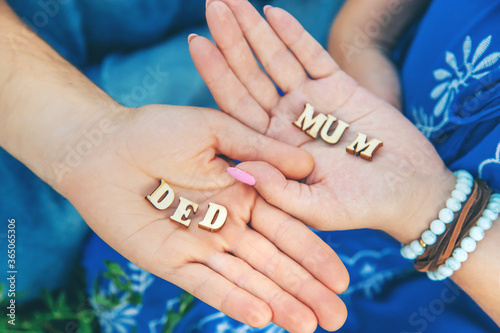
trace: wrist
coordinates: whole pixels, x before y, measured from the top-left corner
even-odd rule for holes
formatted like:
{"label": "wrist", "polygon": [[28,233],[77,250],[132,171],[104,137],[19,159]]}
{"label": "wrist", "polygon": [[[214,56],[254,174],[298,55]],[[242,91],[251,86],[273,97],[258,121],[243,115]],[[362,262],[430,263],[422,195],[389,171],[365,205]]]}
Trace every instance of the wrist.
{"label": "wrist", "polygon": [[[56,190],[62,194],[62,184],[66,176],[81,165],[85,159],[92,155],[100,146],[104,145],[130,115],[130,110],[120,105],[110,102],[97,109],[95,106],[89,106],[78,111],[80,116],[74,118],[70,121],[63,121],[55,126],[60,129],[60,135],[52,137],[48,143],[52,148],[44,153],[38,159],[42,161],[44,167],[39,176]],[[41,145],[28,144],[30,148],[36,153],[42,149]],[[60,114],[68,113],[72,113],[74,109],[70,108],[65,108]]]}
{"label": "wrist", "polygon": [[91,153],[92,147],[100,143],[104,135],[111,132],[119,118],[123,117],[125,108],[119,105],[75,68],[60,56],[35,34],[27,28],[4,3],[0,10],[0,101],[0,146],[24,164],[45,181],[58,190],[58,183],[63,169],[68,171],[68,164],[74,165],[83,155]]}
{"label": "wrist", "polygon": [[411,197],[409,204],[402,208],[401,216],[405,217],[388,226],[385,231],[400,242],[406,244],[416,239],[419,239],[424,231],[429,228],[432,221],[438,218],[439,211],[446,207],[446,202],[450,197],[453,190],[456,184],[456,177],[449,169],[444,168],[438,172],[435,172],[432,176],[428,175],[422,175],[421,179],[414,183],[419,184],[420,189],[411,189],[415,195]]}
{"label": "wrist", "polygon": [[12,73],[12,84],[2,84],[4,94],[8,96],[2,99],[0,146],[24,164],[42,179],[58,191],[58,184],[65,173],[75,166],[97,146],[101,144],[107,135],[113,132],[117,125],[128,113],[125,108],[114,101],[69,64],[63,63],[61,67],[45,68],[41,65],[33,68],[21,68]]}

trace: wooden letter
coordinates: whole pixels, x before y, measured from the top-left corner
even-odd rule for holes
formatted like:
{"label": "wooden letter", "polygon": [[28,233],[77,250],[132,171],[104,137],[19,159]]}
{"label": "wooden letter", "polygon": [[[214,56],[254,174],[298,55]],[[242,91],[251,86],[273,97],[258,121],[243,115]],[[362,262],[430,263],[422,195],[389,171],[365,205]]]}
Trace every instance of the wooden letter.
{"label": "wooden letter", "polygon": [[173,221],[178,222],[178,223],[187,227],[191,224],[191,219],[187,219],[192,211],[194,215],[197,212],[199,205],[189,200],[182,197],[180,197],[179,202],[180,200],[179,205],[174,213],[170,218]]}
{"label": "wooden letter", "polygon": [[331,135],[327,135],[330,129],[333,124],[337,119],[334,116],[328,115],[328,119],[324,125],[321,131],[321,138],[326,142],[330,144],[336,144],[349,126],[350,125],[340,119],[334,131]]}
{"label": "wooden letter", "polygon": [[360,156],[365,160],[372,161],[372,156],[379,148],[383,146],[383,142],[377,139],[373,139],[366,143],[367,137],[365,134],[359,133],[356,139],[350,146],[346,147],[347,152],[353,155]]}
{"label": "wooden letter", "polygon": [[207,212],[203,220],[198,225],[198,227],[212,232],[216,232],[220,230],[224,225],[226,221],[227,217],[227,209],[223,206],[213,203],[209,203],[209,207]]}
{"label": "wooden letter", "polygon": [[[172,203],[174,199],[174,192],[172,188],[167,184],[165,180],[162,179],[159,186],[155,189],[153,193],[147,196],[146,198],[156,209],[160,210],[164,210],[168,208]],[[162,201],[160,199],[163,197]]]}
{"label": "wooden letter", "polygon": [[307,134],[316,140],[319,131],[326,121],[327,117],[323,114],[319,114],[313,118],[314,111],[314,107],[307,103],[303,112],[300,116],[297,121],[292,123],[303,131],[306,131]]}

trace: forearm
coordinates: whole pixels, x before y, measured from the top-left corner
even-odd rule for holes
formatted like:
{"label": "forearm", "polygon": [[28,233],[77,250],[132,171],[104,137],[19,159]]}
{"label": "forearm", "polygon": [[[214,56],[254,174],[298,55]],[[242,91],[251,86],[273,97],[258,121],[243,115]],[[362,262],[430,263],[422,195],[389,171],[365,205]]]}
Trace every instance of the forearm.
{"label": "forearm", "polygon": [[[476,249],[472,252],[468,254],[467,260],[461,264],[461,266],[451,277],[470,297],[474,299],[481,308],[498,324],[500,324],[500,309],[498,306],[498,299],[500,299],[500,244],[498,240],[500,239],[500,218],[493,222],[492,226],[489,230],[485,230],[484,239],[477,241]],[[419,206],[419,213],[410,219],[411,223],[406,223],[404,227],[400,226],[392,230],[385,230],[390,234],[404,244],[409,244],[414,240],[419,239],[424,231],[430,228],[430,221],[434,220],[438,215],[437,213],[444,207],[456,182],[453,177],[445,177],[440,181],[431,183],[437,186],[426,186],[426,198]],[[439,192],[439,187],[443,190]]]}
{"label": "forearm", "polygon": [[329,51],[341,67],[345,66],[363,56],[363,53],[372,50],[378,50],[384,52],[389,51],[396,43],[404,31],[411,23],[416,18],[425,10],[430,0],[415,1],[409,0],[396,1],[392,0],[347,0],[344,6],[338,15],[331,29],[329,44]]}
{"label": "forearm", "polygon": [[60,166],[68,152],[73,149],[90,129],[105,127],[104,131],[109,131],[112,122],[121,114],[121,107],[70,64],[61,57],[48,45],[25,26],[2,0],[0,0],[0,145],[57,190],[58,178],[61,174]]}
{"label": "forearm", "polygon": [[470,297],[474,299],[483,310],[500,326],[500,309],[499,305],[500,291],[500,219],[493,223],[490,230],[486,230],[484,239],[477,243],[477,247],[475,251],[469,254],[468,260],[462,264],[461,268],[453,274],[452,278]]}
{"label": "forearm", "polygon": [[389,53],[399,39],[405,29],[425,8],[428,1],[415,1],[405,0],[401,1],[387,0],[348,0],[334,22],[330,35],[329,46],[329,51],[341,68],[363,86],[384,99],[397,108],[401,110],[401,91],[397,69],[389,58]]}

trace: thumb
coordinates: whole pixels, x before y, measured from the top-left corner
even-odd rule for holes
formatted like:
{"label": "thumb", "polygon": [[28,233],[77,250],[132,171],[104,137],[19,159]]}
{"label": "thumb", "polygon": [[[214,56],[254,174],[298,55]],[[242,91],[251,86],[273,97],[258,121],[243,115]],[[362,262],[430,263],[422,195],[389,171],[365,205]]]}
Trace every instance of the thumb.
{"label": "thumb", "polygon": [[236,168],[228,168],[228,172],[231,176],[240,181],[247,184],[252,185],[267,202],[285,212],[297,218],[313,228],[321,229],[321,226],[315,221],[322,221],[325,217],[321,216],[323,209],[316,209],[313,207],[318,207],[318,198],[314,198],[314,192],[312,187],[306,184],[293,180],[289,180],[276,168],[265,162],[253,161],[238,164]]}
{"label": "thumb", "polygon": [[295,179],[300,179],[308,176],[312,171],[314,167],[314,161],[311,155],[306,151],[297,147],[292,146],[261,134],[249,128],[237,121],[220,112],[216,112],[211,115],[215,131],[216,141],[216,147],[219,152],[233,159],[240,161],[264,161],[272,165],[282,172],[287,177]]}

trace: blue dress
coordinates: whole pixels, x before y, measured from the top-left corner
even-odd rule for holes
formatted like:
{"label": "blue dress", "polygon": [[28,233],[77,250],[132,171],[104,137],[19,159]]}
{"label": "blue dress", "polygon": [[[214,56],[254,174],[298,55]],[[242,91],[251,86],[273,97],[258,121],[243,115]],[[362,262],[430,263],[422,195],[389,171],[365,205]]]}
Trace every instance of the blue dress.
{"label": "blue dress", "polygon": [[[462,168],[485,180],[496,190],[500,190],[500,113],[496,99],[500,97],[496,83],[500,73],[500,28],[496,18],[500,17],[500,3],[484,0],[435,0],[422,19],[401,59],[401,78],[403,83],[405,114],[432,142],[445,162],[452,170]],[[20,15],[30,21],[49,42],[115,99],[129,106],[136,106],[153,103],[208,106],[216,106],[191,62],[185,40],[189,32],[209,36],[203,20],[204,1],[125,0],[118,9],[111,0],[59,1],[59,13],[52,16],[34,0],[23,2],[12,1]],[[400,244],[381,232],[370,230],[355,230],[338,232],[318,232],[319,236],[337,252],[347,267],[351,277],[350,287],[342,296],[349,310],[349,317],[340,332],[495,332],[499,329],[470,298],[451,281],[433,282],[414,270],[411,262],[402,259],[399,253]],[[131,332],[135,326],[138,332],[161,332],[169,310],[177,311],[183,291],[128,262],[93,234],[85,248],[83,263],[85,268],[90,302],[97,311],[103,332]],[[263,329],[253,329],[231,319],[200,301],[195,301],[185,317],[176,326],[174,332],[285,332],[273,324]],[[288,10],[325,46],[329,26],[341,2],[326,0],[305,1],[277,0],[270,3]],[[102,275],[106,269],[103,258],[118,263],[130,279],[132,290],[143,298],[138,304],[129,301],[128,296]],[[46,189],[31,218],[46,219],[56,208],[44,209],[48,202],[59,202],[59,214],[78,219],[70,204]],[[158,88],[149,90],[142,86],[142,79],[150,70],[169,71],[169,79],[158,82]],[[99,303],[97,295],[116,295],[119,301],[112,309]],[[14,184],[27,179],[25,184],[31,184],[33,176],[24,170]],[[0,166],[13,164],[5,154],[0,159]],[[45,23],[39,11],[47,14],[47,24],[36,27],[36,23]],[[4,172],[8,174],[23,167],[17,164]],[[12,205],[22,211],[19,199],[13,198]],[[26,290],[36,290],[33,285],[26,284]],[[30,217],[23,216],[19,221],[26,222]],[[43,183],[37,183],[38,188],[44,188]],[[83,232],[75,232],[81,239]],[[32,275],[42,274],[40,269]]]}

